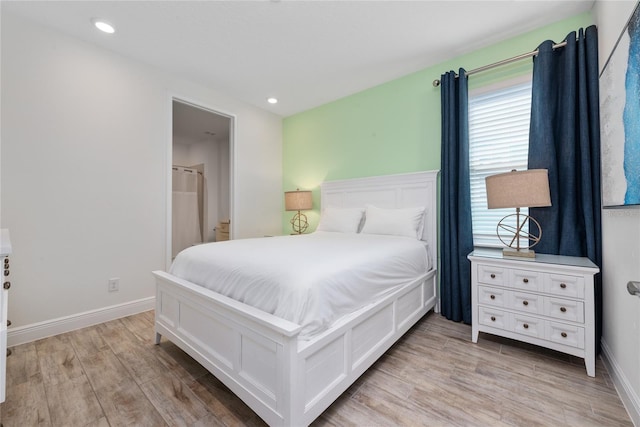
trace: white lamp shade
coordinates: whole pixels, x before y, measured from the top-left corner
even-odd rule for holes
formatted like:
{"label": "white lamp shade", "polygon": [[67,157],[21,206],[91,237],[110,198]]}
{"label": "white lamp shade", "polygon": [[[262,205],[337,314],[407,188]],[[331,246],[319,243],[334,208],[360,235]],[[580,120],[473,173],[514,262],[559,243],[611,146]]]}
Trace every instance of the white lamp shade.
{"label": "white lamp shade", "polygon": [[303,191],[297,190],[295,191],[291,191],[285,192],[285,211],[291,211],[308,210],[312,209],[312,191]]}
{"label": "white lamp shade", "polygon": [[548,176],[548,171],[545,169],[534,169],[522,171],[513,171],[486,177],[487,204],[489,209],[504,208],[535,207],[546,207],[551,205]]}

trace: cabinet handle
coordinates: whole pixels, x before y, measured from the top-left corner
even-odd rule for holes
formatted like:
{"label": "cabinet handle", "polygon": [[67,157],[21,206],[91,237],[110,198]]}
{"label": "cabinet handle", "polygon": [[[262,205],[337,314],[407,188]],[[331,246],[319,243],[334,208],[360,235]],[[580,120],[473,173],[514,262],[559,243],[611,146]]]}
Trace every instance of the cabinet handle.
{"label": "cabinet handle", "polygon": [[4,272],[4,276],[9,276],[10,272],[9,273],[9,269],[5,269]]}
{"label": "cabinet handle", "polygon": [[567,286],[565,283],[560,283],[560,288],[565,289]]}
{"label": "cabinet handle", "polygon": [[524,300],[523,303],[524,306],[528,306],[528,301],[526,300]]}
{"label": "cabinet handle", "polygon": [[490,299],[493,300],[495,300],[495,295],[490,295]]}
{"label": "cabinet handle", "polygon": [[491,321],[495,321],[496,320],[495,316],[491,316]]}
{"label": "cabinet handle", "polygon": [[524,283],[528,283],[529,282],[528,278],[524,278],[523,281]]}
{"label": "cabinet handle", "polygon": [[523,326],[524,329],[528,329],[529,327],[530,326],[526,323],[524,323]]}
{"label": "cabinet handle", "polygon": [[565,338],[567,337],[567,333],[566,332],[562,332],[561,335],[564,339]]}
{"label": "cabinet handle", "polygon": [[493,273],[491,273],[490,277],[493,279],[497,276]]}
{"label": "cabinet handle", "polygon": [[562,307],[561,306],[560,311],[564,313],[565,312],[568,310],[564,307]]}
{"label": "cabinet handle", "polygon": [[10,289],[11,285],[12,284],[8,281],[6,281],[5,283],[4,281],[3,288],[6,290]]}

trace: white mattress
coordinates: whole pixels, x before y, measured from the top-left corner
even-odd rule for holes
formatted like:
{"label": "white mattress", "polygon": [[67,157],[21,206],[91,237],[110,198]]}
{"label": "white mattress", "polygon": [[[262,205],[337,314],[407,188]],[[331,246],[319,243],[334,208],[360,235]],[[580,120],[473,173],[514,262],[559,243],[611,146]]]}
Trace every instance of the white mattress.
{"label": "white mattress", "polygon": [[365,234],[318,232],[312,234],[236,240],[199,245],[188,248],[179,253],[171,266],[169,273],[302,326],[299,339],[308,339],[327,329],[340,317],[377,300],[397,288],[423,278],[431,268],[429,250],[426,242],[404,237]]}

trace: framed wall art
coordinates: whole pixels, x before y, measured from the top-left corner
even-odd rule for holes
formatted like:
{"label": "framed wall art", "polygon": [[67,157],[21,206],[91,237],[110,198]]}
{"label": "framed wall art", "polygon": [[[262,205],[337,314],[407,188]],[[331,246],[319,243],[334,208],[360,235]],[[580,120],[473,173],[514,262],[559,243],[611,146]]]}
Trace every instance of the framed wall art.
{"label": "framed wall art", "polygon": [[602,174],[602,200],[604,208],[632,206],[640,207],[640,3],[638,3],[612,51],[600,75]]}

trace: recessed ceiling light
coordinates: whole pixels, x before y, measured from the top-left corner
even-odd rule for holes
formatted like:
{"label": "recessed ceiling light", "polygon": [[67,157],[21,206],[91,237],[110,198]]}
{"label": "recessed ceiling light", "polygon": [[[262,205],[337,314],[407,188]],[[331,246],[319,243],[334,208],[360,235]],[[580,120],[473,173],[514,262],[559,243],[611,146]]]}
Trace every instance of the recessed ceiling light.
{"label": "recessed ceiling light", "polygon": [[274,97],[269,97],[268,99],[267,97],[267,102],[271,104],[275,104],[278,103],[278,99]]}
{"label": "recessed ceiling light", "polygon": [[93,18],[91,21],[95,27],[102,31],[106,33],[111,34],[115,32],[115,28],[109,23],[102,19],[97,18]]}

